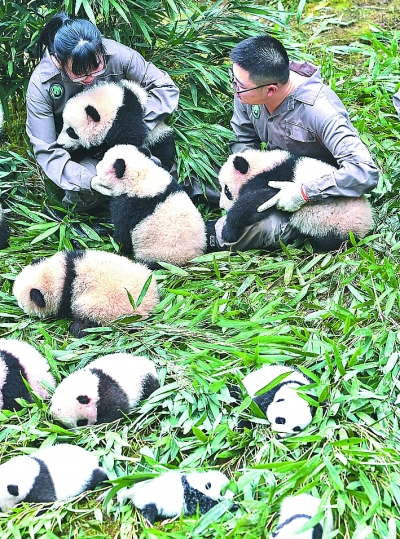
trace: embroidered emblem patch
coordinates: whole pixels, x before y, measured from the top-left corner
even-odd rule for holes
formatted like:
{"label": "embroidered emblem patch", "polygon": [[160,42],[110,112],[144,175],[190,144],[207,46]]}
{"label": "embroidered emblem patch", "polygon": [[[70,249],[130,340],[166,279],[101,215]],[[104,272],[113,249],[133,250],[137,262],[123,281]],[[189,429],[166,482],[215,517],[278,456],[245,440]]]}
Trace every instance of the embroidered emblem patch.
{"label": "embroidered emblem patch", "polygon": [[58,100],[62,98],[64,94],[65,90],[62,84],[58,83],[53,83],[50,87],[49,91],[50,97],[54,100]]}
{"label": "embroidered emblem patch", "polygon": [[255,119],[259,119],[260,117],[261,112],[260,107],[259,105],[252,105],[251,110],[252,114]]}

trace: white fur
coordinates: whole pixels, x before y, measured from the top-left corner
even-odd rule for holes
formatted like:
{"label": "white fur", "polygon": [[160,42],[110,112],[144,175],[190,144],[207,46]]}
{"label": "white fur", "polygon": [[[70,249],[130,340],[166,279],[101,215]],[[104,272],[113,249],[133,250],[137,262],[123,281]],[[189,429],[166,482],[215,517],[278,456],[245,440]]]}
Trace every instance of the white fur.
{"label": "white fur", "polygon": [[[46,359],[31,345],[25,342],[14,339],[0,339],[0,364],[5,365],[2,360],[2,353],[7,352],[15,357],[26,372],[27,381],[33,390],[44,398],[50,397],[48,391],[42,386],[42,381],[55,388],[55,379],[49,370],[49,366]],[[0,410],[2,406],[1,390],[5,381],[3,368],[0,371]]]}
{"label": "white fur", "polygon": [[[302,385],[307,385],[311,382],[302,373],[285,366],[277,365],[266,365],[260,369],[255,371],[245,377],[242,382],[250,396],[254,398],[256,393],[261,389],[269,384],[279,376],[285,373],[291,373],[279,383],[285,383],[275,394],[273,399],[266,411],[266,416],[271,425],[273,431],[278,433],[279,437],[283,438],[299,432],[299,427],[302,431],[311,423],[313,418],[310,406],[307,401],[298,394],[297,389]],[[282,417],[285,421],[284,425],[280,423]]]}
{"label": "white fur", "polygon": [[[88,250],[83,257],[75,261],[76,275],[72,291],[72,310],[75,316],[81,318],[87,317],[103,325],[110,322],[123,315],[138,314],[143,317],[148,316],[158,303],[158,293],[154,276],[142,303],[135,311],[129,301],[128,290],[136,302],[147,279],[152,273],[148,268],[141,264],[135,263],[125,257],[112,253]],[[44,318],[56,315],[60,305],[65,278],[65,252],[59,252],[52,256],[44,259],[36,264],[26,266],[15,279],[13,293],[17,299],[20,307],[28,314]],[[40,290],[45,298],[46,307],[39,307],[29,298],[32,287]]]}
{"label": "white fur", "polygon": [[[374,217],[372,208],[365,196],[359,197],[334,197],[314,203],[308,203],[292,214],[290,220],[291,225],[295,226],[304,235],[310,235],[316,237],[323,237],[334,231],[346,240],[350,230],[358,238],[364,238],[374,226]],[[247,151],[231,155],[221,168],[219,178],[221,185],[220,207],[228,211],[237,199],[240,188],[252,178],[263,171],[271,170],[290,157],[290,153],[282,150],[264,151],[248,149]],[[315,158],[303,157],[296,164],[293,181],[307,184],[325,175],[333,174],[336,168]],[[238,156],[243,157],[249,164],[249,170],[243,175],[233,167],[233,160]],[[233,199],[229,200],[225,193],[225,185],[230,189]]]}
{"label": "white fur", "polygon": [[[153,362],[146,358],[125,353],[116,353],[103,356],[91,362],[83,368],[69,375],[58,385],[51,401],[51,413],[66,426],[76,428],[78,420],[87,419],[90,426],[97,422],[97,406],[100,396],[98,390],[98,377],[90,371],[94,368],[99,369],[115,380],[127,395],[131,409],[135,408],[140,400],[144,379],[148,373],[158,378]],[[87,404],[83,404],[76,400],[79,395],[87,395],[91,401]]]}
{"label": "white fur", "polygon": [[[118,110],[123,104],[124,91],[120,84],[113,83],[101,83],[79,93],[68,100],[64,108],[63,115],[63,128],[57,140],[58,144],[68,149],[73,150],[80,147],[89,148],[101,144],[101,143],[112,126]],[[85,108],[91,104],[96,110],[100,109],[101,113],[101,122],[96,122],[86,113]],[[70,128],[73,129],[79,138],[75,139],[71,138],[66,131]]]}
{"label": "white fur", "polygon": [[[204,253],[206,245],[205,225],[200,213],[183,190],[170,195],[164,202],[157,205],[155,211],[136,226],[131,232],[133,250],[136,258],[144,262],[164,261],[180,266],[185,264],[190,260]],[[129,145],[118,145],[107,151],[103,159],[97,166],[97,177],[96,182],[115,196],[125,194],[129,197],[153,197],[164,191],[172,179],[169,173],[158,166],[134,147]],[[115,177],[114,164],[117,159],[124,159],[126,168],[122,179]]]}
{"label": "white fur", "polygon": [[160,122],[150,131],[146,139],[146,144],[151,146],[161,141],[170,136],[174,133],[173,129],[169,127],[164,123]]}
{"label": "white fur", "polygon": [[[96,456],[77,446],[69,444],[59,444],[48,448],[41,449],[29,456],[25,455],[12,458],[0,466],[0,508],[4,511],[13,507],[26,498],[30,491],[39,472],[39,465],[32,457],[38,458],[46,464],[54,484],[57,500],[65,499],[79,494],[85,490],[86,483],[91,478],[93,471],[98,468],[98,460]],[[11,496],[7,490],[7,485],[17,485],[19,489],[19,496]]]}
{"label": "white fur", "polygon": [[[295,515],[305,515],[312,518],[318,513],[321,500],[309,494],[302,494],[295,496],[290,496],[284,499],[281,506],[280,516],[276,530],[272,535],[272,539],[312,539],[313,532],[313,528],[301,533],[296,533],[307,523],[309,519],[305,517],[301,517],[294,519],[280,528],[288,519]],[[321,521],[320,523],[323,528],[325,533],[329,533],[333,528],[333,520],[331,511],[327,510],[325,522]]]}
{"label": "white fur", "polygon": [[[182,474],[176,471],[172,471],[161,475],[159,477],[137,483],[132,488],[121,490],[118,494],[118,500],[121,504],[124,500],[129,499],[137,508],[142,509],[149,504],[155,504],[160,514],[169,517],[180,515],[185,507],[184,491],[181,479]],[[230,480],[221,472],[212,470],[207,472],[194,472],[186,475],[189,485],[215,500],[221,498],[221,490]],[[227,490],[223,498],[230,499],[233,497],[233,493]],[[205,487],[206,483],[211,483],[211,488],[207,489]]]}

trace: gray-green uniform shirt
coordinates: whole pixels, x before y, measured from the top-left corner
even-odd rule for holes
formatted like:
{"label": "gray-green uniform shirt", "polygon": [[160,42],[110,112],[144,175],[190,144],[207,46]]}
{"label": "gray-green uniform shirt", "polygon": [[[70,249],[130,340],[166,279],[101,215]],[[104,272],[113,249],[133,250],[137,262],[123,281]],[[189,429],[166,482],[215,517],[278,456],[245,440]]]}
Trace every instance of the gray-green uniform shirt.
{"label": "gray-green uniform shirt", "polygon": [[[95,174],[95,166],[86,167],[71,160],[69,153],[55,143],[62,128],[62,113],[67,100],[82,90],[83,84],[74,83],[55,66],[47,49],[44,56],[34,71],[29,82],[26,99],[27,113],[26,129],[34,150],[35,157],[46,175],[62,189],[72,191],[89,190],[91,180]],[[150,129],[165,119],[178,107],[179,91],[169,75],[144,59],[138,52],[113,40],[102,39],[105,47],[106,71],[94,79],[93,85],[103,81],[115,81],[126,79],[139,83],[149,94],[146,106],[145,121]]]}
{"label": "gray-green uniform shirt", "polygon": [[[231,121],[231,125],[236,136],[230,146],[232,154],[251,148],[259,149],[262,142],[266,143],[266,150],[279,149],[329,162],[339,168],[333,172],[322,176],[316,180],[304,182],[305,191],[310,201],[316,201],[332,196],[358,197],[376,187],[379,177],[379,172],[372,159],[370,154],[353,125],[343,104],[335,93],[323,82],[318,68],[308,62],[300,63],[291,61],[290,70],[308,78],[289,95],[271,115],[264,105],[256,106],[242,104],[238,98],[234,97],[234,113]],[[233,244],[224,242],[221,233],[225,218],[221,218],[216,225],[217,241],[221,247],[239,250],[276,247],[279,240],[289,244],[294,238],[288,224],[287,215],[277,210],[261,222],[246,228],[241,238]]]}

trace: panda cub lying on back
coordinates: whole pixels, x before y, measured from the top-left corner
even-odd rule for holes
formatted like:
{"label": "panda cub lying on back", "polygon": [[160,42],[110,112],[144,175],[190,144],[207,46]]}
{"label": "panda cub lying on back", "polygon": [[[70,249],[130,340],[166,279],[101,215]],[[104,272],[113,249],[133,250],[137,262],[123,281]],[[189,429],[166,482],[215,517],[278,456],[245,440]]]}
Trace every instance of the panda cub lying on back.
{"label": "panda cub lying on back", "polygon": [[97,176],[93,181],[93,187],[98,191],[113,197],[110,207],[115,230],[114,239],[122,244],[124,254],[134,253],[136,259],[154,268],[158,261],[165,262],[180,266],[205,252],[206,244],[205,224],[199,212],[187,194],[168,172],[155,165],[152,160],[132,145],[119,145],[107,151],[103,159],[97,166]]}
{"label": "panda cub lying on back", "polygon": [[79,93],[68,100],[63,111],[63,128],[56,142],[67,149],[75,161],[80,161],[87,152],[97,159],[101,159],[106,150],[118,144],[131,144],[137,147],[148,146],[154,156],[159,158],[165,168],[170,169],[174,161],[175,153],[173,130],[161,122],[153,130],[149,130],[144,120],[147,92],[137,84],[128,80],[122,80],[118,82],[102,82]]}
{"label": "panda cub lying on back", "polygon": [[[296,156],[281,150],[265,151],[251,150],[231,155],[221,169],[219,176],[221,191],[220,206],[227,211],[226,221],[222,230],[222,236],[225,241],[232,243],[238,240],[245,227],[267,218],[271,211],[277,211],[275,207],[258,213],[257,208],[277,194],[278,190],[269,186],[268,181],[290,181],[303,183],[331,173],[336,170],[333,166],[313,158]],[[326,251],[339,249],[343,243],[348,241],[350,231],[358,238],[364,238],[374,225],[372,208],[368,200],[362,196],[357,198],[343,197],[331,197],[315,203],[309,202],[296,211],[290,214],[290,224],[318,250]]]}

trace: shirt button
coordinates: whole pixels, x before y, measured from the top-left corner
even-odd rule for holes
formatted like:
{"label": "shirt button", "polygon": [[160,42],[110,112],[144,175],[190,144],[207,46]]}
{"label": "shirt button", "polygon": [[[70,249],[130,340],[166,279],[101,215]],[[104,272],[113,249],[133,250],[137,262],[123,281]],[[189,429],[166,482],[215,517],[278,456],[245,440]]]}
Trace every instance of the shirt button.
{"label": "shirt button", "polygon": [[268,122],[273,122],[273,118],[271,117],[269,117],[268,120]]}

